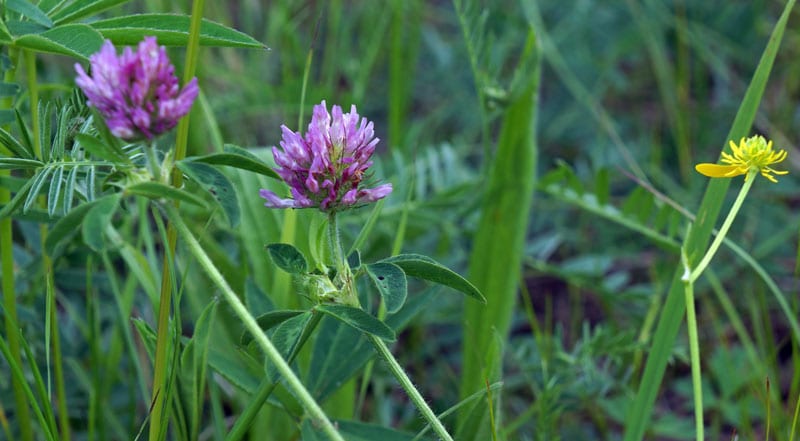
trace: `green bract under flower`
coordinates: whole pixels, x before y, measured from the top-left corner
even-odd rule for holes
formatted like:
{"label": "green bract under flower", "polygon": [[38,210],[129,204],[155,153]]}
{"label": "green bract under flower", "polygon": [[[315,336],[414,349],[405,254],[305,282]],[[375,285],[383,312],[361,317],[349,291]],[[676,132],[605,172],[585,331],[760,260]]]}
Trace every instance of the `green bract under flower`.
{"label": "green bract under flower", "polygon": [[709,177],[731,177],[743,175],[748,179],[751,171],[758,172],[772,182],[778,182],[772,174],[785,175],[788,171],[773,170],[770,165],[782,162],[787,156],[786,150],[774,151],[772,140],[768,141],[763,137],[758,135],[747,138],[742,138],[738,146],[733,141],[729,141],[732,154],[722,152],[722,164],[701,163],[695,167],[698,172]]}

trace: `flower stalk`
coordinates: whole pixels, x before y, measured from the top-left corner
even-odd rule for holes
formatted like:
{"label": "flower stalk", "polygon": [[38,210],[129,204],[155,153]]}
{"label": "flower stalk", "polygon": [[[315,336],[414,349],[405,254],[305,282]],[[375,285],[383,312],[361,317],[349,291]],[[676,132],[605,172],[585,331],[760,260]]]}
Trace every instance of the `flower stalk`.
{"label": "flower stalk", "polygon": [[254,339],[285,380],[287,387],[298,399],[315,423],[319,425],[332,441],[344,441],[343,437],[337,430],[284,359],[235,293],[211,260],[183,221],[179,213],[175,207],[166,204],[165,208],[169,219],[183,239],[191,252],[210,278],[218,287],[236,315],[241,319],[246,329],[253,335]]}

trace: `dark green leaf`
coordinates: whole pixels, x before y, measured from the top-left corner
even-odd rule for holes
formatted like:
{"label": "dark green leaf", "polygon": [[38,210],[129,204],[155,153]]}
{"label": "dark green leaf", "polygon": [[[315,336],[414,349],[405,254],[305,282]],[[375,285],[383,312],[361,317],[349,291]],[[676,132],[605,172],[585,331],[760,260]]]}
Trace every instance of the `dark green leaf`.
{"label": "dark green leaf", "polygon": [[[288,319],[279,324],[271,335],[271,340],[277,350],[285,361],[294,352],[295,348],[300,340],[302,334],[312,316],[312,311],[303,311],[302,313]],[[276,368],[271,363],[267,363],[267,368],[266,372],[269,378],[276,380],[279,375]]]}
{"label": "dark green leaf", "polygon": [[[240,153],[226,152],[224,153],[215,153],[204,156],[186,158],[192,161],[215,165],[225,165],[254,172],[260,174],[276,179],[280,179],[276,172],[265,163],[260,160],[252,154],[246,155]],[[226,145],[226,150],[230,147]],[[239,149],[245,152],[247,150]]]}
{"label": "dark green leaf", "polygon": [[348,264],[352,271],[353,270],[357,270],[361,265],[361,258],[359,250],[355,250],[348,256],[347,260]]}
{"label": "dark green leaf", "polygon": [[415,254],[402,254],[381,260],[382,263],[392,263],[398,266],[404,271],[406,275],[426,280],[452,288],[480,301],[486,304],[486,300],[479,290],[470,282],[458,274],[426,256]]}
{"label": "dark green leaf", "polygon": [[0,124],[5,125],[13,123],[15,120],[15,110],[4,109],[0,109]]}
{"label": "dark green leaf", "polygon": [[0,157],[0,169],[34,169],[39,168],[44,166],[43,162],[33,159],[29,159],[6,157]]}
{"label": "dark green leaf", "polygon": [[35,159],[33,152],[20,142],[8,132],[1,128],[0,129],[0,144],[12,152],[16,157],[26,159]]}
{"label": "dark green leaf", "polygon": [[55,223],[48,233],[45,243],[45,249],[49,255],[54,255],[56,248],[63,240],[74,232],[78,230],[84,218],[90,209],[102,199],[99,199],[94,201],[82,204],[69,212]]}
{"label": "dark green leaf", "polygon": [[115,163],[123,163],[127,164],[131,163],[129,157],[120,149],[115,145],[110,145],[93,136],[87,134],[79,133],[75,137],[78,142],[78,145],[97,159],[103,159]]}
{"label": "dark green leaf", "polygon": [[[161,45],[174,46],[185,46],[188,42],[190,17],[185,15],[163,14],[137,14],[97,21],[92,23],[93,27],[102,33],[105,38],[109,38],[116,44],[132,45],[137,44],[146,36],[155,36]],[[200,44],[206,46],[215,46],[265,48],[262,44],[245,34],[220,24],[204,19],[200,29]]]}
{"label": "dark green leaf", "polygon": [[273,261],[279,268],[291,274],[306,274],[308,271],[308,266],[307,261],[303,254],[296,248],[290,244],[277,243],[267,245],[266,247]]}
{"label": "dark green leaf", "polygon": [[[4,45],[13,43],[13,37],[10,32],[5,23],[0,20],[0,44]],[[2,63],[2,70],[8,70],[11,64],[10,60],[7,56],[3,55],[4,59]]]}
{"label": "dark green leaf", "polygon": [[229,179],[215,168],[206,164],[184,160],[176,163],[176,166],[192,180],[199,184],[204,188],[211,193],[214,198],[220,205],[231,227],[236,227],[240,219],[240,211],[235,191]]}
{"label": "dark green leaf", "polygon": [[93,54],[99,50],[103,43],[103,36],[88,25],[82,24],[69,24],[59,26],[41,33],[24,35],[15,40],[15,45],[36,51],[71,56],[86,61]]}
{"label": "dark green leaf", "polygon": [[77,0],[72,2],[64,8],[52,15],[53,19],[57,25],[78,20],[85,17],[91,16],[120,4],[128,2],[130,0]]}
{"label": "dark green leaf", "polygon": [[113,215],[117,209],[121,198],[121,194],[116,193],[101,198],[97,200],[95,205],[88,211],[82,224],[82,232],[84,240],[89,247],[95,251],[101,251],[105,248],[104,239],[104,232],[106,228],[110,223]]}
{"label": "dark green leaf", "polygon": [[387,341],[395,341],[396,337],[394,331],[381,321],[361,309],[344,305],[326,304],[316,306],[317,310],[334,317],[348,325],[360,331],[370,334]]}
{"label": "dark green leaf", "polygon": [[156,182],[142,182],[131,185],[125,188],[125,193],[128,194],[143,196],[152,199],[156,199],[163,198],[185,202],[201,207],[207,208],[206,202],[201,198],[184,190]]}
{"label": "dark green leaf", "polygon": [[181,386],[182,402],[186,407],[188,412],[190,439],[197,439],[200,425],[204,396],[204,389],[206,382],[206,371],[209,347],[209,339],[217,308],[218,302],[213,300],[203,311],[196,324],[193,336],[181,355],[181,373],[179,380]]}
{"label": "dark green leaf", "polygon": [[[289,319],[296,316],[308,312],[303,310],[278,310],[276,311],[272,311],[258,316],[256,320],[259,326],[263,331],[267,331]],[[252,341],[253,337],[246,329],[240,338],[240,344],[245,346]]]}
{"label": "dark green leaf", "polygon": [[256,284],[251,278],[247,278],[245,285],[245,302],[248,312],[252,315],[257,317],[275,309],[274,305],[270,299]]}
{"label": "dark green leaf", "polygon": [[10,10],[18,13],[36,23],[49,28],[53,27],[53,23],[45,13],[35,5],[25,0],[7,0],[5,4],[6,8]]}
{"label": "dark green leaf", "polygon": [[20,89],[19,85],[12,83],[0,82],[0,97],[13,97],[18,93]]}
{"label": "dark green leaf", "polygon": [[407,296],[407,286],[406,275],[400,267],[391,263],[375,263],[366,265],[367,272],[377,288],[385,304],[386,308],[389,313],[397,312],[403,305]]}

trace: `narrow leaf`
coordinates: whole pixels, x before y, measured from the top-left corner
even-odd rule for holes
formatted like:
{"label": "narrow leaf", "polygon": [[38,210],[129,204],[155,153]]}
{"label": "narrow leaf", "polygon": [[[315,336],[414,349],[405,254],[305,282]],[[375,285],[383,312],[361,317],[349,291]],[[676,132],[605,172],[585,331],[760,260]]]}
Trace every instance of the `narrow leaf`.
{"label": "narrow leaf", "polygon": [[49,28],[54,25],[48,16],[37,6],[25,0],[7,0],[5,4],[6,8],[10,10],[18,13],[36,23]]}
{"label": "narrow leaf", "polygon": [[25,183],[22,188],[17,191],[12,199],[5,205],[0,208],[0,219],[7,217],[19,209],[19,208],[27,198],[28,195],[33,184],[33,179],[28,179]]}
{"label": "narrow leaf", "polygon": [[16,157],[26,159],[36,159],[32,151],[20,142],[8,132],[0,127],[0,143],[14,154]]}
{"label": "narrow leaf", "polygon": [[267,249],[274,263],[283,270],[291,274],[306,274],[308,271],[308,266],[307,261],[303,254],[296,248],[290,244],[276,243],[267,245],[266,249]]}
{"label": "narrow leaf", "polygon": [[486,304],[486,299],[478,289],[473,284],[463,277],[432,259],[426,256],[415,254],[402,254],[379,261],[382,263],[392,263],[401,268],[406,275],[426,280],[452,288],[480,301]]}
{"label": "narrow leaf", "polygon": [[44,166],[43,162],[33,159],[29,159],[6,157],[0,157],[0,169],[34,169],[39,168]]}
{"label": "narrow leaf", "polygon": [[67,6],[53,14],[53,21],[58,25],[78,20],[85,17],[91,16],[120,4],[128,2],[130,0],[77,0],[72,2]]}
{"label": "narrow leaf", "polygon": [[64,166],[60,166],[56,168],[50,183],[50,187],[48,192],[47,207],[48,215],[53,216],[58,205],[58,199],[62,187],[63,181]]}
{"label": "narrow leaf", "polygon": [[125,188],[125,193],[128,194],[143,196],[152,199],[157,199],[162,198],[189,203],[203,208],[207,208],[206,202],[201,198],[184,190],[156,182],[142,182],[131,185]]}
{"label": "narrow leaf", "polygon": [[366,265],[367,272],[377,288],[384,302],[389,313],[396,313],[403,305],[407,296],[407,286],[406,275],[398,265],[383,262]]}
{"label": "narrow leaf", "polygon": [[41,169],[38,173],[31,178],[33,182],[32,187],[23,205],[23,212],[27,211],[33,206],[45,183],[47,183],[49,175],[53,172],[53,167],[46,167]]}
{"label": "narrow leaf", "polygon": [[70,56],[88,62],[88,57],[98,51],[103,43],[103,36],[86,24],[68,24],[59,26],[41,33],[23,35],[15,40],[15,45],[21,47],[41,52],[57,54]]}
{"label": "narrow leaf", "polygon": [[79,132],[75,137],[78,142],[78,145],[93,156],[94,158],[106,160],[115,163],[123,163],[127,164],[131,162],[128,156],[120,149],[115,145],[110,145],[93,136]]}
{"label": "narrow leaf", "polygon": [[14,83],[0,82],[0,97],[13,97],[18,93],[20,89],[19,85]]}
{"label": "narrow leaf", "polygon": [[223,165],[250,171],[276,179],[280,179],[276,172],[265,163],[261,161],[252,155],[247,156],[237,153],[226,152],[224,153],[214,153],[204,156],[187,158],[187,160],[215,165]]}
{"label": "narrow leaf", "polygon": [[[146,36],[155,36],[161,45],[174,46],[185,46],[188,42],[190,22],[190,17],[186,15],[162,14],[137,14],[97,21],[92,23],[93,27],[116,44],[132,45],[137,44]],[[217,46],[259,48],[265,48],[265,46],[248,35],[214,22],[204,19],[200,28],[200,45],[207,46]]]}
{"label": "narrow leaf", "polygon": [[395,341],[396,337],[394,331],[381,321],[361,309],[345,305],[325,304],[321,304],[316,307],[317,310],[329,315],[358,330],[375,336],[387,341]]}

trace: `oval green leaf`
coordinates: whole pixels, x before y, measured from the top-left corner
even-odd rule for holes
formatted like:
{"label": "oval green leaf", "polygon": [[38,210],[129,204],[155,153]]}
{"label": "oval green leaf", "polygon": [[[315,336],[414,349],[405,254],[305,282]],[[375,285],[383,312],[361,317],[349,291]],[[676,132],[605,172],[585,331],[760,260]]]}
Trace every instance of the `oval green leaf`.
{"label": "oval green leaf", "polygon": [[266,164],[253,156],[247,156],[237,153],[215,153],[199,157],[186,158],[191,161],[215,165],[223,165],[254,172],[275,179],[280,179],[276,172]]}
{"label": "oval green leaf", "polygon": [[[160,45],[173,46],[185,46],[188,42],[190,23],[190,17],[186,15],[166,14],[139,14],[97,21],[92,23],[92,27],[101,33],[105,38],[109,38],[116,44],[133,45],[137,44],[146,36],[155,36]],[[248,35],[215,22],[203,19],[200,29],[200,45],[209,46],[243,47],[248,48],[266,48],[265,46]]]}
{"label": "oval green leaf", "polygon": [[406,275],[426,280],[452,288],[480,301],[486,304],[486,299],[478,289],[470,282],[458,274],[427,256],[415,254],[402,254],[378,261],[381,263],[392,263],[398,266],[404,271]]}
{"label": "oval green leaf", "polygon": [[368,274],[377,288],[386,306],[387,312],[394,313],[398,311],[403,305],[407,297],[407,284],[406,275],[400,267],[391,263],[373,263],[365,266]]}
{"label": "oval green leaf", "polygon": [[330,304],[321,304],[316,307],[317,310],[333,317],[352,327],[357,330],[370,334],[387,341],[396,341],[396,336],[394,331],[383,322],[359,308],[344,305]]}
{"label": "oval green leaf", "polygon": [[192,180],[199,184],[209,192],[220,205],[231,227],[236,227],[240,219],[240,210],[235,191],[229,179],[219,171],[210,165],[186,160],[176,162],[176,166]]}
{"label": "oval green leaf", "polygon": [[110,145],[93,136],[79,132],[75,137],[81,147],[95,158],[102,159],[115,163],[131,163],[130,158],[120,149],[114,145]]}
{"label": "oval green leaf", "polygon": [[[256,320],[260,328],[265,332],[298,315],[308,313],[308,311],[300,310],[276,310],[263,314],[256,318]],[[252,334],[246,330],[244,330],[240,338],[240,342],[242,346],[245,346],[253,340]]]}
{"label": "oval green leaf", "polygon": [[265,246],[275,264],[284,271],[291,274],[306,274],[308,271],[308,265],[305,256],[296,248],[290,244],[280,243],[276,243]]}

